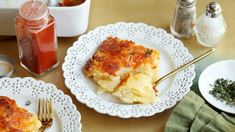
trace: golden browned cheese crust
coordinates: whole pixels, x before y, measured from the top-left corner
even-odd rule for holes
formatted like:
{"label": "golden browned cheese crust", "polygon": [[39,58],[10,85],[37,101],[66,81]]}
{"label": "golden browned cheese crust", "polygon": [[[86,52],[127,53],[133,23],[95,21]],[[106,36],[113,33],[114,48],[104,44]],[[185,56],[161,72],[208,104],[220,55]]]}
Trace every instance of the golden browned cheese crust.
{"label": "golden browned cheese crust", "polygon": [[127,40],[122,40],[118,38],[114,37],[109,37],[101,43],[96,52],[92,57],[86,64],[84,70],[86,75],[91,78],[98,84],[97,91],[99,93],[105,92],[109,92],[113,95],[117,97],[121,100],[126,103],[155,103],[157,99],[155,95],[155,90],[154,92],[152,83],[158,79],[160,54],[157,50],[146,48],[140,45],[138,45],[131,41]]}
{"label": "golden browned cheese crust", "polygon": [[26,110],[17,106],[15,101],[4,96],[0,96],[0,132],[27,132],[28,130],[31,131],[37,131],[38,127],[40,127],[40,122],[36,119],[34,115],[30,113]]}
{"label": "golden browned cheese crust", "polygon": [[[140,65],[145,63],[152,64],[153,67],[155,67],[154,60],[156,56],[158,60],[159,58],[159,53],[155,51],[151,50],[148,49],[140,45],[136,45],[134,42],[127,40],[121,40],[115,37],[116,38],[110,37],[108,37],[100,46],[97,51],[87,63],[85,66],[85,72],[89,74],[89,73],[93,71],[91,70],[98,69],[111,75],[115,76],[118,71],[123,67],[130,67],[134,69]],[[154,52],[154,54],[150,53]]]}

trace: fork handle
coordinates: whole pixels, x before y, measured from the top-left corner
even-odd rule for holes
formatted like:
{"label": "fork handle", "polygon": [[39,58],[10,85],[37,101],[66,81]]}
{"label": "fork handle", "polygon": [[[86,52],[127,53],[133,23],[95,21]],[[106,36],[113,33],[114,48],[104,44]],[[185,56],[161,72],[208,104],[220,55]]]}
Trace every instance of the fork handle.
{"label": "fork handle", "polygon": [[160,78],[156,81],[154,83],[154,87],[160,82],[168,78],[173,75],[174,75],[180,71],[193,64],[204,58],[209,55],[215,51],[215,48],[213,48],[209,50],[208,51],[192,60],[185,64],[184,64],[178,68],[172,71]]}
{"label": "fork handle", "polygon": [[47,130],[48,126],[51,126],[49,125],[43,125],[39,128],[39,132],[44,132],[46,128]]}
{"label": "fork handle", "polygon": [[43,125],[42,125],[39,130],[39,132],[44,132],[47,127]]}

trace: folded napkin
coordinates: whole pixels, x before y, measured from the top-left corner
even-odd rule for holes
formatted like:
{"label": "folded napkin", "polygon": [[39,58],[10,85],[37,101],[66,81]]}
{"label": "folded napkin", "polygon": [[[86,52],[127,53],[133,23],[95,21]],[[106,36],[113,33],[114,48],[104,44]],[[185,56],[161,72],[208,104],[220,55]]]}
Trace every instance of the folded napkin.
{"label": "folded napkin", "polygon": [[164,132],[217,132],[235,132],[235,114],[234,116],[230,115],[228,115],[222,112],[221,114],[218,113],[208,106],[202,98],[193,92],[191,90],[182,100],[176,107],[173,111],[169,119],[166,124]]}

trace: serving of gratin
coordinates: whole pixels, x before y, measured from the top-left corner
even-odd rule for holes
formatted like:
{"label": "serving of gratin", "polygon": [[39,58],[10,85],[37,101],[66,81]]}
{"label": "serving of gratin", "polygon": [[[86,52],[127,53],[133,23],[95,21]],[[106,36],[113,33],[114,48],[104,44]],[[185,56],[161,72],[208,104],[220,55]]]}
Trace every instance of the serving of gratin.
{"label": "serving of gratin", "polygon": [[132,41],[126,40],[122,40],[116,37],[109,37],[102,42],[98,49],[92,57],[87,62],[84,68],[84,73],[89,77],[93,79],[99,86],[97,90],[99,94],[100,93],[105,92],[109,92],[113,95],[117,97],[124,102],[129,104],[138,103],[146,104],[150,103],[154,103],[157,101],[156,92],[153,88],[153,84],[152,83],[158,79],[159,66],[160,54],[157,50],[148,48],[146,48],[143,46],[136,44]]}
{"label": "serving of gratin", "polygon": [[35,114],[30,113],[26,110],[22,108],[18,107],[15,101],[9,98],[4,96],[0,96],[0,132],[38,132],[40,127],[41,127],[41,122],[40,122]]}

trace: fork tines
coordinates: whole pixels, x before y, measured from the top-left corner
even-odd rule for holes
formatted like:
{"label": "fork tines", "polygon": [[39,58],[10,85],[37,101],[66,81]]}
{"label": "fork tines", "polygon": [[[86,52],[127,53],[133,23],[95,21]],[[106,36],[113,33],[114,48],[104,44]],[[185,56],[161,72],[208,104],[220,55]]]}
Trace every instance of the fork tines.
{"label": "fork tines", "polygon": [[52,102],[52,98],[47,99],[49,98],[43,99],[45,98],[41,99],[39,97],[38,104],[38,118],[41,122],[42,123],[42,127],[45,127],[46,128],[52,125],[53,117]]}

